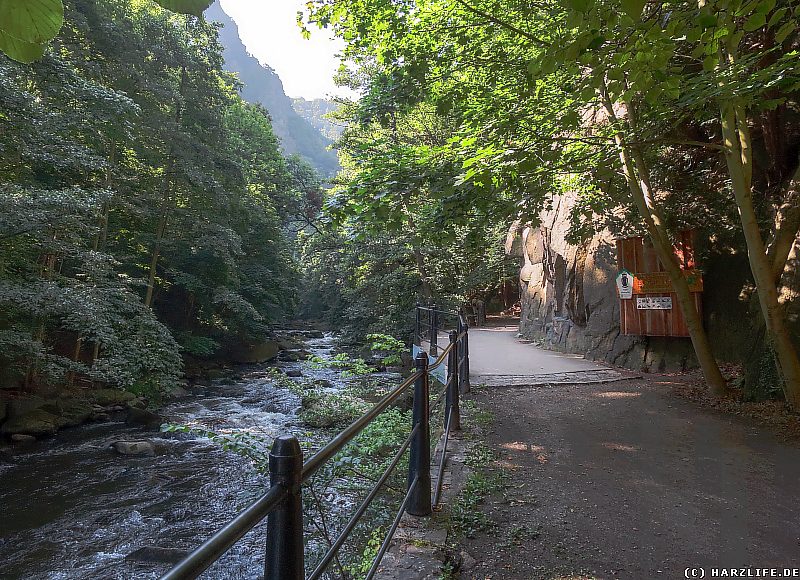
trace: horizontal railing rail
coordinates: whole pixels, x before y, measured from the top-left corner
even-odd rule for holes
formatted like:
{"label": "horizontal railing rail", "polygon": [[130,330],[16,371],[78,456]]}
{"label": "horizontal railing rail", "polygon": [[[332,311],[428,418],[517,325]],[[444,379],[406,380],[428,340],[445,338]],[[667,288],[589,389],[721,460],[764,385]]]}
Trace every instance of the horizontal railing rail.
{"label": "horizontal railing rail", "polygon": [[[302,485],[358,435],[377,417],[400,399],[413,384],[414,390],[411,431],[404,442],[308,578],[314,580],[321,578],[400,462],[406,452],[410,452],[407,492],[388,532],[366,577],[370,580],[376,573],[404,513],[427,517],[440,502],[447,445],[451,430],[460,429],[459,390],[468,361],[468,327],[462,314],[448,312],[458,317],[458,329],[449,333],[449,344],[431,361],[426,353],[419,352],[412,375],[392,390],[370,409],[305,461],[298,441],[293,435],[275,438],[269,456],[270,486],[266,493],[203,543],[163,576],[161,580],[182,580],[196,578],[223,556],[235,543],[267,517],[267,547],[264,567],[266,580],[302,580],[305,573],[302,515]],[[442,397],[444,401],[444,434],[434,494],[431,479],[430,414]],[[429,373],[445,363],[449,371],[441,396],[431,405]],[[434,321],[439,318],[435,308],[428,308]],[[416,318],[419,323],[421,310],[427,307],[417,307]],[[438,333],[438,325],[432,328]]]}

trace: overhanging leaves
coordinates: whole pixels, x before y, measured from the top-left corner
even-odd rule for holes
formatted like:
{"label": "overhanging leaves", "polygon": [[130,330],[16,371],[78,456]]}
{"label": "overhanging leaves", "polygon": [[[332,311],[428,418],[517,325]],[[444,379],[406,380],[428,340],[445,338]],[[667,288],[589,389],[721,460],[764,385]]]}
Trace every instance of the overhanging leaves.
{"label": "overhanging leaves", "polygon": [[0,0],[0,29],[7,35],[29,44],[42,44],[46,43],[54,38],[63,24],[64,10],[61,0]]}

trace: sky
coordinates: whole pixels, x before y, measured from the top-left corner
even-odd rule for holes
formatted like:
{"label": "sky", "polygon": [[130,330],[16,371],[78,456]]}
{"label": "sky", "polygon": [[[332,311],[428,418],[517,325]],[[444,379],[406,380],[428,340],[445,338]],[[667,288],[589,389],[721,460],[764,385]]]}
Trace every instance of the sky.
{"label": "sky", "polygon": [[342,41],[333,38],[327,30],[311,28],[311,37],[308,41],[302,37],[300,29],[296,23],[296,14],[304,5],[306,0],[221,0],[222,9],[237,23],[240,36],[248,51],[263,64],[267,64],[275,70],[283,82],[286,94],[290,97],[323,98],[331,95],[352,97],[353,93],[348,89],[336,87],[332,79],[339,65],[339,60],[336,56],[343,46]]}

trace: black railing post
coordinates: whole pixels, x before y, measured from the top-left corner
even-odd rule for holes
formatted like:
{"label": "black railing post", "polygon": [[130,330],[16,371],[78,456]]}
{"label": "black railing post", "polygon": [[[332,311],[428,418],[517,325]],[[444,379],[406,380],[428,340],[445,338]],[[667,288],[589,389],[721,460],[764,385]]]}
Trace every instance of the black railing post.
{"label": "black railing post", "polygon": [[415,310],[415,324],[414,337],[412,343],[417,344],[418,339],[421,346],[422,341],[421,336],[421,315],[420,304],[417,300]]}
{"label": "black railing post", "polygon": [[413,422],[412,427],[417,429],[410,448],[408,486],[411,487],[416,479],[416,486],[409,499],[407,510],[409,514],[416,516],[426,516],[432,514],[431,491],[430,456],[429,398],[428,357],[424,352],[420,352],[416,359],[416,370],[420,374],[415,383],[413,406]]}
{"label": "black railing post", "polygon": [[469,353],[469,325],[467,320],[465,318],[463,325],[463,331],[464,335],[463,339],[463,346],[462,350],[463,361],[462,368],[463,374],[460,386],[460,391],[462,394],[466,394],[470,392],[470,376]]}
{"label": "black railing post", "polygon": [[450,376],[446,386],[446,397],[444,425],[445,429],[447,428],[449,419],[451,430],[461,430],[460,424],[459,375],[461,371],[459,364],[460,361],[458,331],[451,331],[449,337],[450,343],[452,346],[449,356],[448,366],[450,372]]}
{"label": "black railing post", "polygon": [[436,356],[438,353],[438,347],[437,343],[438,335],[438,312],[436,308],[436,304],[435,303],[431,305],[430,316],[430,347],[429,351],[432,356]]}
{"label": "black railing post", "polygon": [[265,580],[301,580],[305,578],[301,486],[303,463],[303,456],[298,440],[292,436],[279,436],[274,442],[269,455],[270,486],[281,485],[288,489],[288,494],[279,507],[269,514],[267,528],[267,544],[265,562]]}

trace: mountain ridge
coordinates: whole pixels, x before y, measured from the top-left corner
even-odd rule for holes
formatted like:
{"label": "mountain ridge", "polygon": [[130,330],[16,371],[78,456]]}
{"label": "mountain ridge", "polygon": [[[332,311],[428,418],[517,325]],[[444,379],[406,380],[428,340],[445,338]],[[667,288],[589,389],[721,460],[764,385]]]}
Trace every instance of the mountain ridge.
{"label": "mountain ridge", "polygon": [[282,81],[274,69],[262,63],[248,52],[239,35],[238,26],[222,8],[217,0],[205,12],[206,19],[223,25],[219,31],[219,39],[223,47],[224,69],[237,74],[242,85],[241,95],[245,101],[262,104],[270,114],[275,134],[280,138],[285,155],[297,154],[314,166],[322,177],[332,177],[340,168],[336,153],[328,148],[333,141],[328,137],[307,118],[297,112],[293,105],[293,101],[286,95]]}

